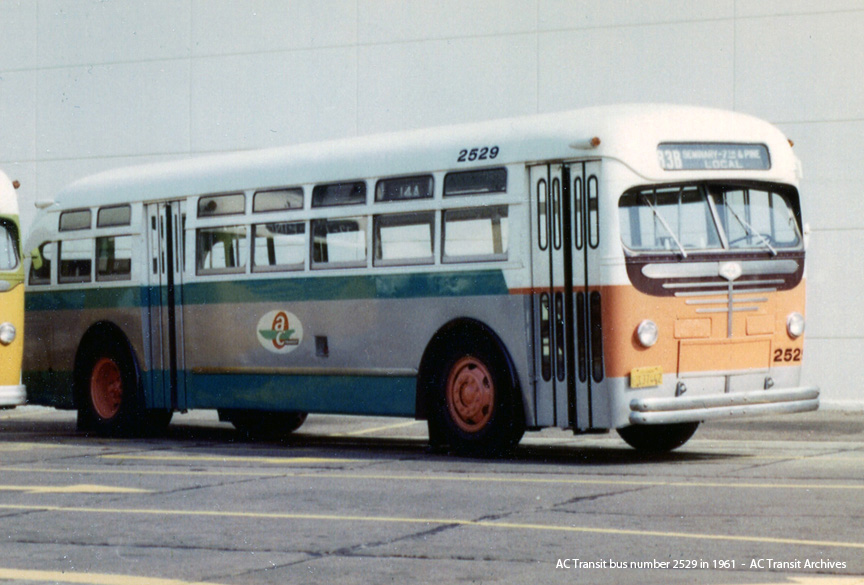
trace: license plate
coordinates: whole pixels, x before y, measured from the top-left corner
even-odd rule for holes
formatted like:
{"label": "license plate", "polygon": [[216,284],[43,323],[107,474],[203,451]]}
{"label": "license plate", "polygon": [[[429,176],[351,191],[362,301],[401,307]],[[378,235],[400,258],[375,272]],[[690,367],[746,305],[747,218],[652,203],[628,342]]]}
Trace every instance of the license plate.
{"label": "license plate", "polygon": [[631,371],[630,378],[630,386],[633,388],[639,388],[657,386],[662,385],[663,373],[663,369],[659,366],[650,366],[652,367],[635,368]]}

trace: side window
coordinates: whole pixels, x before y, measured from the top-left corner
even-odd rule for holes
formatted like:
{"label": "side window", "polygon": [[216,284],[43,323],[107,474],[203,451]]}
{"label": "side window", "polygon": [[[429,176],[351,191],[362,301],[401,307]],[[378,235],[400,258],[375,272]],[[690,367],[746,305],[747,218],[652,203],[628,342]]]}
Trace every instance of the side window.
{"label": "side window", "polygon": [[100,208],[97,215],[97,228],[107,227],[122,226],[130,225],[131,221],[131,207],[128,205],[120,205]]}
{"label": "side window", "polygon": [[292,188],[288,189],[278,189],[255,192],[253,200],[253,212],[258,213],[302,209],[303,207],[303,190],[300,188]]}
{"label": "side window", "polygon": [[434,263],[434,250],[433,246],[434,232],[434,212],[376,216],[374,220],[375,265],[430,264]]}
{"label": "side window", "polygon": [[227,215],[242,214],[245,210],[245,195],[242,193],[227,194],[206,196],[200,197],[198,201],[198,217],[210,217]]}
{"label": "side window", "polygon": [[425,175],[416,177],[407,177],[379,180],[376,185],[375,198],[375,202],[393,201],[397,201],[432,198],[434,182],[432,175]]}
{"label": "side window", "polygon": [[59,223],[59,231],[71,231],[87,229],[91,229],[91,212],[88,208],[83,210],[78,210],[68,211],[61,213]]}
{"label": "side window", "polygon": [[306,252],[306,227],[304,222],[282,222],[276,223],[256,224],[253,228],[253,271],[258,272],[294,270],[303,270]]}
{"label": "side window", "polygon": [[201,228],[197,229],[196,266],[197,274],[214,274],[241,273],[245,271],[246,259],[249,255],[248,242],[246,235],[247,226],[225,226]]}
{"label": "side window", "polygon": [[0,217],[0,270],[12,270],[18,267],[19,259],[18,236],[18,231],[14,223],[4,220]]}
{"label": "side window", "polygon": [[507,173],[505,168],[495,168],[469,171],[448,173],[444,180],[444,197],[456,196],[501,193],[506,192]]}
{"label": "side window", "polygon": [[96,238],[96,281],[131,280],[131,269],[132,247],[133,240],[132,236],[109,236]]}
{"label": "side window", "polygon": [[30,265],[29,284],[34,285],[46,285],[51,283],[51,268],[54,246],[53,242],[44,242],[38,246],[38,256],[33,258]]}
{"label": "side window", "polygon": [[366,184],[362,181],[349,182],[323,185],[317,185],[313,188],[312,203],[312,207],[322,207],[361,204],[366,203]]}
{"label": "side window", "polygon": [[66,240],[58,243],[59,269],[58,282],[63,283],[76,283],[89,282],[91,278],[93,247],[93,239],[83,239],[81,240]]}
{"label": "side window", "polygon": [[508,208],[503,205],[477,208],[446,210],[443,217],[443,262],[451,262],[495,260],[506,260],[509,248]]}
{"label": "side window", "polygon": [[313,220],[311,224],[312,238],[312,268],[333,268],[362,267],[366,265],[367,246],[366,237],[367,217],[351,217],[347,218]]}

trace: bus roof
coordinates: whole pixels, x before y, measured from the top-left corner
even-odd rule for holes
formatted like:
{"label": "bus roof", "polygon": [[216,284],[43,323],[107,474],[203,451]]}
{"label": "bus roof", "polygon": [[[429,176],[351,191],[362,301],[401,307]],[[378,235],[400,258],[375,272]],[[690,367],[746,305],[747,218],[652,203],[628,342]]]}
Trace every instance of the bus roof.
{"label": "bus roof", "polygon": [[[770,171],[737,171],[734,176],[789,181],[794,180],[797,161],[786,138],[777,128],[762,120],[736,112],[689,106],[637,104],[599,107],[427,129],[416,130],[200,157],[112,170],[76,181],[57,194],[54,210],[135,201],[155,201],[200,194],[388,176],[539,161],[564,160],[587,157],[618,159],[649,181],[687,179],[686,173],[662,171],[657,158],[658,143],[720,142],[765,144],[770,150],[771,164]],[[456,163],[461,150],[498,147],[498,155],[492,160]],[[601,140],[597,147],[588,146],[594,136]]]}

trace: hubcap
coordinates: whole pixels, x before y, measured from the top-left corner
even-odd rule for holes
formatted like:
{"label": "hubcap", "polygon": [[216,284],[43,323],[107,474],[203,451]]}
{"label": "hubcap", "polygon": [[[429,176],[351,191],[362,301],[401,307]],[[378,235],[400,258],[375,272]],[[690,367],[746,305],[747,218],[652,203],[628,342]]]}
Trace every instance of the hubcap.
{"label": "hubcap", "polygon": [[491,374],[485,365],[478,359],[471,357],[464,357],[455,363],[451,370],[447,380],[446,393],[447,405],[452,419],[461,430],[472,433],[482,430],[488,423],[492,416],[495,398],[495,389]]}
{"label": "hubcap", "polygon": [[119,412],[123,393],[122,377],[119,367],[111,358],[101,358],[93,368],[90,380],[90,391],[93,407],[97,414],[103,419],[111,419]]}

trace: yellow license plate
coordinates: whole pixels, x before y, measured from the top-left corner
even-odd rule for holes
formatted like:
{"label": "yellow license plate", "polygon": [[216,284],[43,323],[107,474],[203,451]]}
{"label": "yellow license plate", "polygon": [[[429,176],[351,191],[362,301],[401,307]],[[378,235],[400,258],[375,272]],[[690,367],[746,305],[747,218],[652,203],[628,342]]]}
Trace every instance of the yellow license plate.
{"label": "yellow license plate", "polygon": [[630,386],[633,388],[640,388],[658,386],[662,384],[663,376],[663,370],[661,366],[650,366],[652,367],[635,368],[631,371],[630,378]]}

